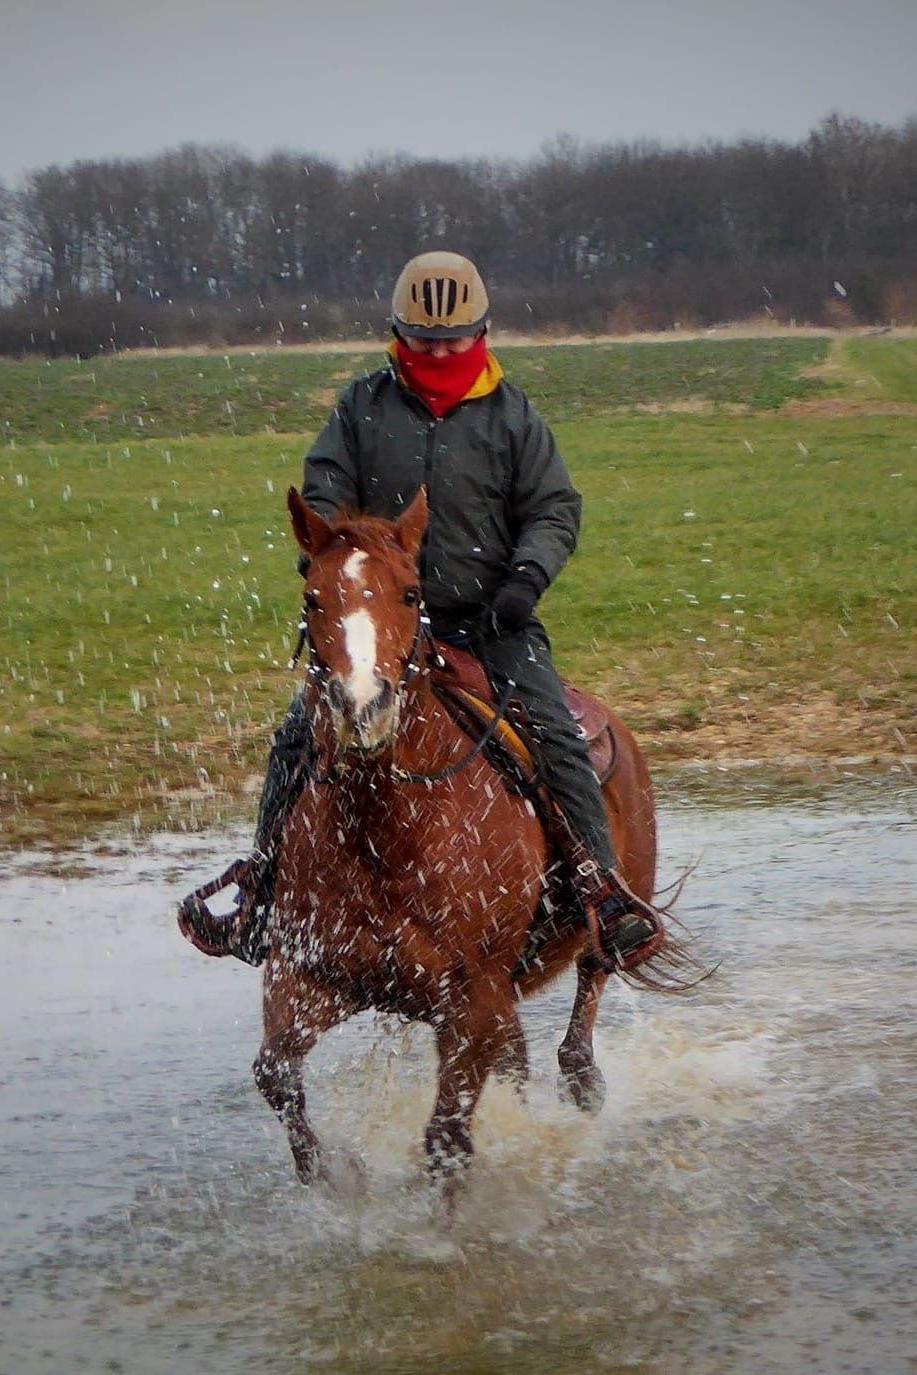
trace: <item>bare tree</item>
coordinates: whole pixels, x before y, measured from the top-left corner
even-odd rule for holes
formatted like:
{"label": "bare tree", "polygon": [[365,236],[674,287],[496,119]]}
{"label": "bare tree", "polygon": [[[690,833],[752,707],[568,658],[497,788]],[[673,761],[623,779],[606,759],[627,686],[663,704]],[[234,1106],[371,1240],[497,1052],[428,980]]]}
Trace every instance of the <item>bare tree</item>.
{"label": "bare tree", "polygon": [[257,160],[232,147],[184,146],[151,158],[77,163],[33,171],[17,192],[0,188],[0,292],[7,301],[21,294],[21,310],[84,323],[72,336],[108,347],[113,329],[124,340],[220,335],[298,338],[381,329],[392,279],[407,256],[427,248],[452,246],[477,260],[495,289],[503,319],[518,325],[605,328],[609,321],[662,326],[686,319],[709,321],[766,307],[779,314],[819,319],[835,278],[849,281],[849,304],[863,318],[881,318],[891,283],[900,305],[917,295],[917,188],[917,118],[893,129],[834,114],[796,145],[763,139],[677,148],[651,143],[584,145],[562,134],[525,162],[371,156],[349,171],[315,155],[283,150]]}

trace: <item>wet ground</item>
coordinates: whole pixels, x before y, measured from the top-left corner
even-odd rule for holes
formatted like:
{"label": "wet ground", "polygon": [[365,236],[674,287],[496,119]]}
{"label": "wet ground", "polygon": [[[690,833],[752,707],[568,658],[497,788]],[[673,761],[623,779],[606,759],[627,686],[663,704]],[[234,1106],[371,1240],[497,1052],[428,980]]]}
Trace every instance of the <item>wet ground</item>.
{"label": "wet ground", "polygon": [[587,1121],[555,1098],[554,1059],[572,998],[566,981],[526,1007],[536,1078],[527,1106],[502,1087],[487,1090],[477,1121],[478,1156],[467,1196],[451,1229],[435,1212],[422,1179],[419,1140],[432,1097],[432,1052],[425,1031],[363,1017],[328,1036],[307,1064],[313,1118],[332,1149],[336,1184],[307,1191],[296,1185],[281,1132],[254,1089],[248,1068],[259,1039],[259,976],[237,964],[203,960],[175,934],[173,901],[235,851],[238,837],[162,838],[115,853],[13,861],[0,882],[4,1123],[0,1143],[0,1375],[71,1372],[403,1372],[662,1373],[811,1372],[897,1375],[917,1370],[917,1321],[914,1314],[917,1135],[917,929],[913,917],[914,792],[889,777],[790,796],[743,779],[713,801],[703,787],[667,796],[662,814],[664,879],[697,854],[702,859],[680,908],[723,964],[718,976],[685,1001],[615,990],[605,1000],[598,1048],[611,1090],[602,1117]]}

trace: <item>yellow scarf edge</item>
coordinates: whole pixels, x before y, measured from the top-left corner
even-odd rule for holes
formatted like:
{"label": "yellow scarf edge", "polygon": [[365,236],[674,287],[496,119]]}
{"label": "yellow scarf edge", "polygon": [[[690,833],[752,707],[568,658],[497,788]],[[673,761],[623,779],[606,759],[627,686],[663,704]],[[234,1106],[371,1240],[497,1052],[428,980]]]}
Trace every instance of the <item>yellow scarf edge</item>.
{"label": "yellow scarf edge", "polygon": [[[496,356],[488,349],[486,355],[486,362],[484,367],[473,385],[461,399],[460,405],[466,401],[483,397],[489,395],[496,390],[505,375],[503,368]],[[387,352],[397,370],[397,349],[394,343],[387,347]]]}

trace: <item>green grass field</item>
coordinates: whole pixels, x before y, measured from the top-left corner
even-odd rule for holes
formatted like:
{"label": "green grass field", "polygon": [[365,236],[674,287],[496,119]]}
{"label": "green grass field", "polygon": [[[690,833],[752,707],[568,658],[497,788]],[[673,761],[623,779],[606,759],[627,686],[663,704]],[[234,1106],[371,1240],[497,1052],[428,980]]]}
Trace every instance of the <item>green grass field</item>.
{"label": "green grass field", "polygon": [[[75,361],[0,363],[0,442],[51,443],[284,433],[302,435],[321,426],[336,396],[351,376],[379,364],[383,353],[325,354],[277,353],[178,356],[106,357],[83,363]],[[822,339],[776,339],[662,344],[574,346],[508,349],[512,376],[555,423],[623,406],[684,401],[699,397],[758,408],[775,408],[794,397],[820,393],[824,383],[799,378],[800,371],[825,359],[828,344]]]}
{"label": "green grass field", "polygon": [[[917,342],[852,341],[827,381],[808,374],[827,357],[827,341],[815,339],[503,350],[507,371],[529,389],[549,418],[587,503],[583,547],[545,604],[563,670],[617,702],[658,760],[796,751],[825,755],[902,750],[913,707],[914,502],[917,413],[833,417],[780,414],[792,400],[863,394],[862,376],[878,378],[883,401],[914,402]],[[346,378],[370,360],[358,355],[272,355],[0,364],[2,584],[2,798],[8,839],[65,839],[120,818],[192,824],[232,797],[261,766],[267,737],[293,687],[286,664],[299,591],[284,502],[285,487],[300,477],[302,451]],[[626,407],[712,401],[700,414],[645,414]]]}
{"label": "green grass field", "polygon": [[913,340],[900,340],[892,338],[849,339],[837,350],[847,395],[864,402],[879,401],[917,405],[917,351]]}

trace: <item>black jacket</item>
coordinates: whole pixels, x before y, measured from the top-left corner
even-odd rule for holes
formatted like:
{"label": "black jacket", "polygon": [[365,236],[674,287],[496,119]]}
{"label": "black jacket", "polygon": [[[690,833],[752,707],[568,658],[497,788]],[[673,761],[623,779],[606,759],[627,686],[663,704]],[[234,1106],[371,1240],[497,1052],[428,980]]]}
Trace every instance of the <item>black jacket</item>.
{"label": "black jacket", "polygon": [[490,394],[468,400],[439,421],[403,384],[391,365],[355,380],[342,395],[329,420],[306,457],[304,496],[312,508],[329,520],[343,507],[393,519],[408,505],[421,485],[426,484],[431,516],[421,563],[425,599],[431,611],[453,616],[476,615],[518,564],[535,564],[550,584],[576,546],[582,505],[549,429],[522,391],[501,379]]}

